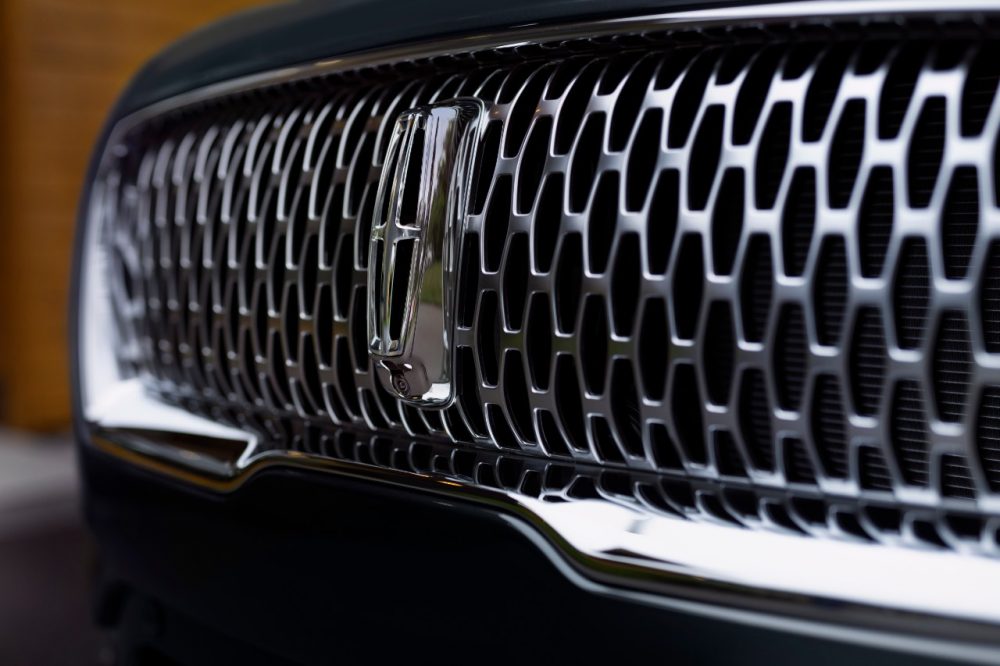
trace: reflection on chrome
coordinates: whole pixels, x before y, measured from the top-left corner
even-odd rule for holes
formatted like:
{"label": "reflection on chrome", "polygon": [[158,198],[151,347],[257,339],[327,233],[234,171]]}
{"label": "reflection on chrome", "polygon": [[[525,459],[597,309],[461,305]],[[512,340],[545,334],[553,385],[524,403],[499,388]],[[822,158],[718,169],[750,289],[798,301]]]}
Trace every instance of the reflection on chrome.
{"label": "reflection on chrome", "polygon": [[190,468],[195,471],[218,477],[233,477],[250,464],[257,449],[258,437],[241,430],[229,427],[153,399],[146,394],[139,379],[124,380],[101,396],[100,402],[94,405],[88,415],[97,432],[116,441],[125,442],[136,452]]}

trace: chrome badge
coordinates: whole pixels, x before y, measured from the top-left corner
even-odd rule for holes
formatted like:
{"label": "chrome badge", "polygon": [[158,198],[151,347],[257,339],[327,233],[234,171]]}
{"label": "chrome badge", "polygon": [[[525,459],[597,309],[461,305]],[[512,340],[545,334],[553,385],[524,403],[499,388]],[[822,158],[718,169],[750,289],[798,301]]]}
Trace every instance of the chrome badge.
{"label": "chrome badge", "polygon": [[375,216],[369,245],[368,300],[369,353],[383,386],[397,397],[418,406],[447,407],[455,397],[452,376],[452,342],[460,252],[475,155],[484,108],[480,100],[456,99],[406,111],[396,121],[386,154],[375,205]]}

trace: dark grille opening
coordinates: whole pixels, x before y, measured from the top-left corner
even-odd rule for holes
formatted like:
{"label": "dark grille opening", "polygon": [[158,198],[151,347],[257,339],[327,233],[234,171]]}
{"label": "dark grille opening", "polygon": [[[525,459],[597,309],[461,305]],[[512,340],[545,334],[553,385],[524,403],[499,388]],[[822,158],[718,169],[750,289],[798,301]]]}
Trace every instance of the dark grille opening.
{"label": "dark grille opening", "polygon": [[744,216],[744,200],[745,192],[743,171],[739,169],[727,169],[724,174],[713,213],[712,226],[713,267],[716,274],[727,275],[731,273],[743,226]]}
{"label": "dark grille opening", "polygon": [[850,100],[844,107],[831,143],[828,163],[829,191],[829,202],[833,208],[843,208],[847,206],[854,188],[864,149],[865,103],[861,100]]}
{"label": "dark grille opening", "polygon": [[591,423],[593,439],[599,459],[605,462],[618,463],[624,463],[624,457],[616,441],[613,433],[606,419],[599,417],[591,417]]}
{"label": "dark grille opening", "polygon": [[851,48],[846,45],[833,45],[824,52],[812,75],[804,100],[804,114],[803,137],[805,141],[812,142],[817,141],[821,138],[851,54]]}
{"label": "dark grille opening", "polygon": [[[552,67],[527,67],[531,77],[518,93],[508,117],[505,150],[505,156],[512,157],[518,154],[529,128],[542,94],[542,90],[552,73]],[[524,152],[526,160],[530,156],[537,157],[538,146],[533,147],[529,141]],[[538,121],[532,129],[533,133],[544,127],[545,122]],[[537,142],[542,138],[547,145],[548,130],[544,129],[545,137],[533,137]],[[533,173],[530,166],[526,171],[522,171],[521,175]],[[508,78],[507,84],[515,82],[512,78]],[[514,88],[505,84],[505,88]],[[545,120],[550,123],[550,118]]]}
{"label": "dark grille opening", "polygon": [[835,520],[837,527],[847,535],[863,541],[871,541],[872,538],[863,527],[858,520],[857,516],[852,513],[844,511],[837,511],[835,514]]}
{"label": "dark grille opening", "polygon": [[557,154],[565,154],[569,152],[580,128],[585,114],[596,87],[597,79],[601,71],[601,61],[595,61],[587,64],[573,81],[561,107],[557,122],[556,147]]}
{"label": "dark grille opening", "polygon": [[586,207],[596,175],[602,147],[605,124],[603,114],[594,114],[589,116],[581,132],[579,140],[574,149],[569,175],[569,193],[570,211],[575,212],[582,212]]}
{"label": "dark grille opening", "polygon": [[873,73],[878,70],[885,61],[894,45],[891,41],[885,40],[878,40],[861,44],[853,65],[853,70],[856,75],[868,75]]}
{"label": "dark grille opening", "polygon": [[782,80],[794,80],[804,75],[813,64],[823,50],[822,45],[818,44],[806,42],[792,45],[788,50],[785,56],[782,66]]}
{"label": "dark grille opening", "polygon": [[663,274],[666,270],[677,227],[679,199],[679,174],[676,170],[668,169],[660,173],[654,192],[647,220],[647,248],[649,271],[655,274]]}
{"label": "dark grille opening", "polygon": [[783,505],[775,503],[769,502],[764,504],[765,515],[769,518],[772,523],[789,531],[801,534],[806,534],[793,520]]}
{"label": "dark grille opening", "polygon": [[468,328],[473,327],[479,293],[478,284],[481,269],[479,259],[479,247],[478,236],[469,233],[464,239],[462,255],[461,281],[459,285],[460,295],[459,299],[458,324],[463,327]]}
{"label": "dark grille opening", "polygon": [[893,138],[897,136],[907,109],[911,101],[913,91],[923,68],[929,46],[923,42],[902,43],[896,50],[880,95],[879,138]]}
{"label": "dark grille opening", "polygon": [[967,40],[963,40],[955,38],[952,38],[943,40],[937,44],[933,52],[931,65],[936,70],[950,70],[959,66],[966,57],[969,45]]}
{"label": "dark grille opening", "polygon": [[481,157],[479,161],[480,166],[477,181],[476,197],[473,201],[472,209],[474,214],[479,214],[483,212],[490,188],[493,184],[493,178],[499,154],[500,139],[503,127],[502,123],[494,121],[488,124],[484,133],[484,140],[480,143]]}
{"label": "dark grille opening", "polygon": [[989,43],[980,46],[977,50],[962,90],[961,107],[961,131],[964,136],[976,136],[982,132],[1000,81],[1000,54],[996,44]]}
{"label": "dark grille opening", "polygon": [[889,507],[879,506],[868,506],[865,510],[865,515],[875,528],[883,532],[888,532],[897,534],[901,531],[903,515],[901,511]]}
{"label": "dark grille opening", "polygon": [[792,105],[788,102],[782,102],[775,105],[762,133],[761,142],[762,149],[758,151],[756,163],[755,191],[757,207],[764,209],[773,209],[786,167],[791,136]]}
{"label": "dark grille opening", "polygon": [[465,414],[473,431],[481,436],[486,434],[486,427],[483,419],[482,406],[479,396],[479,383],[476,373],[472,350],[467,347],[460,347],[456,359],[456,383],[458,395]]}
{"label": "dark grille opening", "polygon": [[975,245],[979,222],[979,195],[976,169],[971,167],[959,167],[954,173],[948,189],[941,221],[941,234],[946,276],[951,279],[961,279],[966,275]]}
{"label": "dark grille opening", "polygon": [[980,517],[960,514],[950,514],[945,517],[945,523],[949,531],[960,539],[978,541],[982,534],[983,526],[983,522]]}
{"label": "dark grille opening", "polygon": [[826,527],[828,523],[828,507],[822,500],[818,500],[805,498],[796,498],[791,503],[792,509],[798,518],[808,524],[821,527]]}
{"label": "dark grille opening", "polygon": [[805,379],[808,345],[806,337],[805,323],[801,307],[794,304],[786,304],[782,309],[780,314],[774,350],[775,377],[778,389],[778,401],[781,407],[788,410],[799,410]]}
{"label": "dark grille opening", "polygon": [[510,350],[505,354],[504,365],[504,391],[508,409],[517,432],[522,441],[534,443],[536,440],[532,424],[531,405],[521,355],[515,351]]}
{"label": "dark grille opening", "polygon": [[816,476],[804,444],[800,439],[788,438],[783,441],[785,477],[791,483],[816,484]]}
{"label": "dark grille opening", "polygon": [[502,409],[499,405],[491,404],[486,404],[487,419],[489,426],[489,431],[494,442],[502,448],[511,449],[518,449],[517,438],[510,423],[504,416]]}
{"label": "dark grille opening", "polygon": [[497,181],[490,198],[489,205],[483,227],[483,253],[485,269],[489,272],[497,272],[500,268],[506,243],[511,213],[511,204],[512,188],[510,176],[503,176]]}
{"label": "dark grille opening", "polygon": [[714,104],[706,110],[694,139],[688,170],[688,202],[691,209],[700,210],[705,208],[714,182],[720,156],[723,138],[724,107]]}
{"label": "dark grille opening", "polygon": [[626,203],[629,210],[634,211],[641,210],[646,200],[661,148],[662,139],[663,115],[661,110],[655,109],[646,113],[637,131],[629,158],[625,182],[627,197]]}
{"label": "dark grille opening", "polygon": [[533,386],[543,391],[548,389],[550,372],[553,330],[551,320],[549,301],[545,294],[535,294],[532,299],[525,330],[526,340],[526,348],[529,371]]}
{"label": "dark grille opening", "polygon": [[935,188],[945,147],[945,98],[935,97],[926,101],[919,115],[911,142],[908,157],[908,188],[910,205],[916,208],[926,208],[929,204]]}
{"label": "dark grille opening", "polygon": [[[721,49],[710,49],[697,56],[685,71],[675,94],[677,102],[670,116],[668,135],[668,145],[672,148],[684,146],[688,140],[689,134],[702,100],[709,77],[715,68],[716,62],[721,53]],[[716,116],[719,126],[714,138],[716,146],[720,145],[722,137],[721,126],[722,107],[713,107],[711,113]],[[658,79],[656,87],[666,87],[668,82]]]}
{"label": "dark grille opening", "polygon": [[760,370],[750,369],[743,374],[740,391],[739,415],[742,434],[753,465],[757,469],[770,471],[774,470],[774,456],[770,409],[764,375]]}
{"label": "dark grille opening", "polygon": [[679,443],[688,459],[697,463],[704,464],[707,460],[701,411],[702,405],[693,365],[677,365],[674,371],[672,405],[673,419],[680,439]]}
{"label": "dark grille opening", "polygon": [[549,454],[560,456],[569,456],[570,452],[565,440],[558,427],[554,418],[550,412],[541,410],[538,414],[539,431],[542,445]]}
{"label": "dark grille opening", "polygon": [[967,322],[962,314],[956,311],[948,311],[942,316],[933,352],[932,365],[932,375],[939,418],[946,421],[959,421],[964,411],[970,382],[973,362]]}
{"label": "dark grille opening", "polygon": [[836,345],[839,340],[846,307],[848,287],[848,269],[844,240],[838,236],[831,236],[824,239],[821,249],[814,279],[814,295],[817,337],[822,345]]}
{"label": "dark grille opening", "polygon": [[502,290],[505,320],[508,328],[515,331],[520,330],[522,326],[527,296],[529,273],[529,266],[528,237],[523,232],[510,236],[507,261],[503,274]]}
{"label": "dark grille opening", "polygon": [[665,425],[658,423],[651,423],[649,429],[649,436],[655,463],[657,467],[661,468],[677,470],[682,469],[683,465],[676,445],[671,438]]}
{"label": "dark grille opening", "polygon": [[590,393],[600,395],[604,392],[605,373],[607,361],[608,329],[604,300],[598,295],[590,295],[584,304],[580,338],[580,353],[585,385]]}
{"label": "dark grille opening", "polygon": [[723,405],[728,402],[730,389],[733,382],[733,375],[735,355],[735,336],[730,308],[727,302],[714,302],[710,307],[705,330],[703,335],[704,345],[704,356],[702,362],[705,369],[708,398],[715,404]]}
{"label": "dark grille opening", "polygon": [[862,489],[880,491],[891,491],[893,486],[891,476],[881,453],[878,449],[870,447],[860,447],[859,452],[859,462],[860,482]]}
{"label": "dark grille opening", "polygon": [[564,428],[570,440],[570,445],[579,450],[588,450],[584,428],[584,419],[580,388],[572,358],[567,355],[557,356],[555,378],[555,399],[558,412],[562,418]]}
{"label": "dark grille opening", "polygon": [[815,224],[816,206],[816,183],[815,170],[811,168],[801,168],[796,170],[793,176],[782,218],[782,244],[785,274],[791,276],[799,276],[803,274],[808,256]]}
{"label": "dark grille opening", "polygon": [[908,349],[917,348],[925,334],[930,298],[930,272],[926,241],[922,239],[909,238],[905,241],[902,248],[893,291],[895,323],[897,335],[897,343],[901,348]]}
{"label": "dark grille opening", "polygon": [[[624,149],[640,112],[656,66],[658,62],[655,57],[645,57],[636,64],[629,74],[620,90],[612,117],[610,143],[610,150],[619,151]],[[654,148],[658,147],[659,130],[658,126],[653,143]],[[638,141],[648,138],[649,135],[644,136],[640,128]],[[610,81],[607,74],[602,84]],[[621,59],[619,62],[628,62]]]}
{"label": "dark grille opening", "polygon": [[620,237],[611,279],[611,296],[612,318],[614,332],[621,337],[631,337],[641,286],[641,261],[638,234],[630,233]]}
{"label": "dark grille opening", "polygon": [[893,226],[894,191],[892,170],[887,167],[877,167],[871,172],[862,202],[859,220],[859,238],[862,274],[866,277],[878,277],[882,271]]}
{"label": "dark grille opening", "polygon": [[[758,122],[761,110],[773,79],[776,75],[782,50],[773,46],[762,49],[752,61],[741,86],[735,102],[733,131],[734,143],[745,144],[749,142]],[[769,136],[765,132],[765,138],[762,142],[780,155],[781,142],[787,143],[787,137]],[[774,144],[766,139],[773,139]],[[740,68],[744,67],[741,61]]]}
{"label": "dark grille opening", "polygon": [[911,485],[924,486],[928,485],[928,474],[929,442],[924,405],[919,386],[915,381],[905,380],[896,385],[892,405],[890,419],[890,437],[897,463],[906,483]]}
{"label": "dark grille opening", "polygon": [[764,339],[771,310],[774,275],[771,258],[770,238],[766,235],[756,234],[750,237],[742,276],[741,295],[741,306],[744,336],[750,342],[760,342]]}
{"label": "dark grille opening", "polygon": [[480,298],[482,302],[478,327],[477,346],[481,372],[483,380],[487,385],[494,386],[498,383],[500,358],[500,334],[499,305],[496,292],[492,291],[485,291]]}
{"label": "dark grille opening", "polygon": [[913,532],[915,537],[927,545],[939,548],[947,548],[947,544],[943,540],[934,524],[925,520],[915,520],[913,523]]}
{"label": "dark grille opening", "polygon": [[598,183],[595,196],[591,206],[589,223],[587,230],[588,268],[592,273],[602,273],[606,270],[608,263],[617,225],[618,207],[619,178],[617,172],[607,172]]}
{"label": "dark grille opening", "polygon": [[[334,303],[338,317],[346,319],[349,312],[350,295],[353,281],[352,243],[349,236],[341,241],[334,284]],[[367,263],[367,242],[364,253],[365,260]]]}
{"label": "dark grille opening", "polygon": [[[554,500],[634,492],[652,510],[791,529],[801,524],[861,538],[897,539],[915,517],[944,525],[942,507],[913,507],[896,485],[929,487],[973,509],[1000,491],[1000,390],[983,385],[996,374],[983,352],[1000,353],[1000,246],[986,222],[997,188],[996,49],[974,32],[941,50],[943,36],[924,43],[880,22],[876,39],[861,40],[836,26],[816,33],[789,27],[787,43],[770,33],[718,32],[554,44],[549,49],[489,52],[288,86],[193,105],[132,127],[101,172],[119,183],[104,234],[122,366],[165,400],[260,433],[275,449],[305,450],[310,434],[375,430],[380,438],[412,437],[460,451],[499,445],[544,465],[569,456],[650,476],[633,484],[623,473],[595,482],[566,480],[556,496],[527,467],[503,485]],[[417,104],[471,94],[492,105],[481,140],[458,267],[454,370],[458,401],[444,413],[401,405],[380,387],[368,357],[368,249],[379,176],[403,157],[384,156],[395,115]],[[422,473],[453,473],[491,482],[491,468],[449,454],[428,455]],[[211,136],[229,137],[229,163],[191,178],[198,155],[214,155]],[[408,458],[359,441],[349,458],[387,465]],[[954,90],[925,85],[931,52],[956,83]],[[879,162],[868,125],[907,163]],[[933,437],[941,419],[967,432],[968,452],[956,448],[954,435]],[[852,99],[843,83],[860,75],[878,98]],[[748,484],[748,473],[777,470],[788,486]],[[957,152],[944,122],[955,120],[967,142]],[[817,483],[817,476],[849,480],[857,492]],[[408,178],[404,214],[412,218],[417,189]],[[992,161],[962,163],[973,147]],[[195,142],[184,157],[176,149],[187,135]],[[972,528],[947,526],[948,534],[972,534]],[[921,219],[905,213],[910,206],[926,208]],[[410,277],[399,271],[396,298]],[[780,79],[793,83],[772,95]]]}
{"label": "dark grille opening", "polygon": [[984,343],[986,350],[992,353],[1000,353],[1000,243],[994,241],[990,246],[980,283],[980,316],[983,329]]}
{"label": "dark grille opening", "polygon": [[983,391],[977,414],[976,439],[979,457],[983,472],[990,487],[995,492],[1000,490],[1000,387],[994,386],[987,386]]}
{"label": "dark grille opening", "polygon": [[694,334],[702,298],[704,274],[701,237],[695,234],[688,234],[682,238],[672,281],[673,291],[674,322],[677,335],[682,338],[691,339]]}
{"label": "dark grille opening", "polygon": [[635,387],[636,383],[631,364],[627,359],[619,359],[614,362],[612,369],[611,390],[611,408],[617,430],[621,437],[623,446],[628,454],[635,457],[643,457],[642,437],[641,433],[643,420],[639,402]]}
{"label": "dark grille opening", "polygon": [[663,395],[667,372],[669,337],[665,304],[662,299],[649,299],[646,303],[640,330],[639,345],[639,353],[643,361],[640,367],[645,396],[658,401]]}
{"label": "dark grille opening", "polygon": [[856,320],[850,358],[851,383],[855,410],[859,415],[872,416],[877,412],[883,391],[884,376],[887,357],[880,314],[876,308],[867,307],[860,310]]}
{"label": "dark grille opening", "polygon": [[756,495],[751,492],[736,488],[730,488],[725,494],[725,499],[728,505],[736,515],[753,520],[760,520],[760,504]]}
{"label": "dark grille opening", "polygon": [[747,478],[746,468],[733,437],[728,431],[718,430],[714,432],[715,455],[716,464],[721,475]]}
{"label": "dark grille opening", "polygon": [[581,280],[583,275],[582,260],[582,244],[579,234],[571,234],[563,237],[555,278],[554,288],[558,328],[564,332],[571,332],[575,330],[575,320],[580,298]]}
{"label": "dark grille opening", "polygon": [[964,499],[974,499],[976,495],[976,487],[970,470],[964,456],[952,455],[942,455],[941,460],[941,492],[943,496]]}
{"label": "dark grille opening", "polygon": [[563,202],[563,174],[552,174],[546,178],[539,198],[539,202],[532,221],[532,230],[535,267],[539,272],[547,273],[552,265],[554,254],[562,224]]}
{"label": "dark grille opening", "polygon": [[542,117],[534,125],[529,136],[519,165],[518,176],[518,212],[523,213],[528,213],[533,209],[541,180],[545,172],[545,162],[549,147],[552,123],[551,117]]}
{"label": "dark grille opening", "polygon": [[842,404],[840,388],[835,377],[831,375],[821,375],[817,378],[814,388],[811,412],[811,417],[813,436],[818,448],[819,457],[827,476],[843,478],[847,477],[847,449],[845,416]]}

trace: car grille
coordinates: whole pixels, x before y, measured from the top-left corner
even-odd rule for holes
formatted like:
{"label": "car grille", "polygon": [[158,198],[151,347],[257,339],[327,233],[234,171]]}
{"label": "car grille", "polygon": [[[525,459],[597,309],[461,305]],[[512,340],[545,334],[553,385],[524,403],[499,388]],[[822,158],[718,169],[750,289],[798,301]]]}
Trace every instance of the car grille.
{"label": "car grille", "polygon": [[[994,552],[1000,502],[1000,234],[996,231],[999,51],[985,24],[878,24],[678,31],[510,48],[335,75],[237,93],[160,114],[129,129],[103,166],[99,191],[121,366],[168,402],[265,435],[269,446],[377,462],[383,446],[387,464],[433,468],[542,497],[602,496],[681,516],[819,535]],[[455,363],[459,401],[443,413],[401,405],[380,387],[367,355],[366,251],[382,157],[395,116],[410,107],[459,96],[478,96],[490,106],[463,252]]]}

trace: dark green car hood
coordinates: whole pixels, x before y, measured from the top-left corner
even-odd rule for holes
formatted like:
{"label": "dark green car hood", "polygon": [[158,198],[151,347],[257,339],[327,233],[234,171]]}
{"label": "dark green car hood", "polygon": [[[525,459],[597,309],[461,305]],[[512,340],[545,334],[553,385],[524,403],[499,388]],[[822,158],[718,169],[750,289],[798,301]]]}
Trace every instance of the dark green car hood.
{"label": "dark green car hood", "polygon": [[309,0],[250,10],[205,27],[172,44],[141,69],[119,102],[115,115],[120,116],[164,98],[219,81],[299,63],[439,37],[496,31],[538,24],[680,11],[746,3],[720,0],[501,0],[344,0],[335,3]]}

